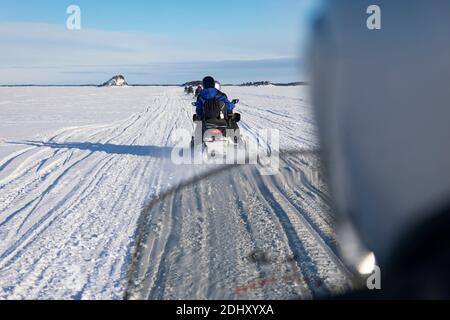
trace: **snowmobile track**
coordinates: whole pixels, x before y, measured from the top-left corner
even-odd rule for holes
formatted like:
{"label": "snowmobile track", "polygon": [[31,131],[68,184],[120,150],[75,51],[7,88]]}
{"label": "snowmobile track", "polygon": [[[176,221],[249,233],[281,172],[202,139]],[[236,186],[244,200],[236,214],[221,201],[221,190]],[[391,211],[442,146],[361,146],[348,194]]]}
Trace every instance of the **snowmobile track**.
{"label": "snowmobile track", "polygon": [[[178,128],[193,132],[191,99],[187,99],[179,88],[127,88],[123,90],[103,90],[96,88],[64,88],[60,89],[32,89],[33,95],[40,95],[38,100],[53,103],[57,97],[54,92],[63,92],[62,104],[69,95],[74,102],[98,97],[96,109],[106,103],[115,104],[118,112],[133,107],[137,112],[130,112],[120,120],[76,126],[72,125],[36,136],[2,140],[2,144],[20,148],[0,159],[0,299],[120,299],[125,298],[166,299],[260,299],[309,298],[326,293],[344,290],[350,286],[350,277],[337,256],[327,192],[316,164],[317,158],[313,153],[283,158],[280,176],[262,178],[254,166],[176,166],[170,160],[173,135]],[[229,88],[225,89],[230,98],[240,98],[239,111],[242,115],[241,132],[256,141],[258,129],[275,127],[281,131],[283,148],[311,149],[316,146],[315,129],[308,103],[288,88]]]}

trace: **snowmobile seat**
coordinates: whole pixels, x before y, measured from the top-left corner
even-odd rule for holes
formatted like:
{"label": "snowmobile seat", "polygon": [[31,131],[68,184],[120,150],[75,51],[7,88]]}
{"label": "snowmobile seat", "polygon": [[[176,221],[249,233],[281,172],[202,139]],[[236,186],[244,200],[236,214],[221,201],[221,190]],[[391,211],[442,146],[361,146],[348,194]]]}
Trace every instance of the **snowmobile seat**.
{"label": "snowmobile seat", "polygon": [[226,120],[227,114],[226,106],[224,102],[217,99],[213,99],[205,101],[203,108],[203,115],[205,120],[208,121],[212,119],[219,119]]}
{"label": "snowmobile seat", "polygon": [[222,129],[227,129],[229,125],[228,116],[226,106],[224,102],[216,99],[211,99],[213,100],[206,101],[203,108],[204,112],[203,113],[203,118],[205,126],[204,130],[215,129],[215,128]]}
{"label": "snowmobile seat", "polygon": [[221,127],[226,128],[228,127],[228,123],[226,120],[222,119],[208,119],[210,120],[206,120],[205,123],[207,128],[219,128]]}

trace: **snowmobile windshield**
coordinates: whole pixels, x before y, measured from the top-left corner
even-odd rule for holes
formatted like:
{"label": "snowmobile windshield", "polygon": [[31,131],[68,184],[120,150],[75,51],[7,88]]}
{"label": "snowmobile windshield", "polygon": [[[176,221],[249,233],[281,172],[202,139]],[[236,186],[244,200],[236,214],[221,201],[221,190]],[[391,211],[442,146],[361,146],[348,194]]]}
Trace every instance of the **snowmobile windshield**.
{"label": "snowmobile windshield", "polygon": [[[262,175],[257,165],[237,165],[217,168],[176,187],[151,203],[141,214],[139,232],[129,275],[126,299],[252,299],[259,296],[268,299],[308,299],[350,290],[353,286],[351,274],[341,261],[332,230],[332,216],[326,183],[323,176],[318,153],[313,150],[293,153],[281,153],[279,174],[271,176]],[[156,247],[164,247],[164,253],[157,264],[151,257]]]}

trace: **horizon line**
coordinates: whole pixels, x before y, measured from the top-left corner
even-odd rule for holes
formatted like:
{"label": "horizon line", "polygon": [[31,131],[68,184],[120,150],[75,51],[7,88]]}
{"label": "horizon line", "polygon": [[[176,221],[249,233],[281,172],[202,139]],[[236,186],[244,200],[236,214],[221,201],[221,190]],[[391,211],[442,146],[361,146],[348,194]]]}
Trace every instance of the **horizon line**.
{"label": "horizon line", "polygon": [[[108,87],[101,84],[100,85],[96,84],[0,84],[0,87]],[[309,81],[301,80],[299,81],[282,82],[260,81],[251,81],[239,83],[232,83],[222,84],[222,86],[244,86],[250,83],[269,82],[270,85],[286,86],[289,85],[309,85]],[[150,86],[183,86],[190,82],[201,81],[199,80],[195,80],[182,83],[151,83],[147,84],[143,83],[130,84],[126,85],[129,87]],[[109,86],[114,87],[116,86]]]}

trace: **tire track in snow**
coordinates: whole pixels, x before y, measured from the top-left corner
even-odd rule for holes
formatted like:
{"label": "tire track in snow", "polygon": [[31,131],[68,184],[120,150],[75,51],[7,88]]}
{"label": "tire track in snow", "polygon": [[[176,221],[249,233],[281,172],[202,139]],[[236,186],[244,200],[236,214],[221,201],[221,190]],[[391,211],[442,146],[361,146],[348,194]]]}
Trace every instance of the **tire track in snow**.
{"label": "tire track in snow", "polygon": [[[53,220],[62,218],[70,212],[70,203],[69,208],[66,210],[67,214],[59,213],[64,216],[56,215],[51,216],[55,212],[57,213],[61,211],[58,206],[48,212],[42,217],[25,232],[19,239],[15,240],[13,244],[10,244],[8,250],[4,252],[0,255],[0,261],[5,264],[6,268],[10,263],[7,257],[9,256],[20,247],[20,251],[16,252],[12,258],[19,257],[22,253],[29,245],[33,244],[33,240],[46,230]],[[86,195],[86,191],[94,185],[98,175],[103,172],[99,171],[92,178],[88,183],[88,185],[84,188],[80,194],[79,198],[71,202],[74,204],[83,200],[82,196]],[[64,199],[59,205],[67,204],[67,199]],[[51,217],[54,219],[44,225],[45,221]],[[33,235],[34,239],[27,239]],[[105,167],[109,164],[107,163],[102,166]],[[36,230],[39,228],[39,231]],[[19,230],[20,232],[20,225]]]}
{"label": "tire track in snow", "polygon": [[[9,220],[4,223],[4,227],[25,234],[13,244],[2,243],[5,249],[1,257],[0,296],[5,293],[12,297],[70,297],[74,298],[89,297],[121,297],[123,289],[122,284],[127,273],[133,234],[140,209],[150,195],[158,192],[168,182],[162,171],[164,159],[148,158],[124,154],[108,155],[96,150],[89,152],[70,148],[66,142],[91,141],[102,144],[115,143],[119,146],[148,145],[166,146],[170,138],[170,133],[175,123],[181,127],[185,121],[179,121],[178,109],[189,110],[189,106],[172,94],[155,99],[156,105],[146,107],[143,112],[113,124],[69,129],[53,135],[50,139],[56,145],[60,144],[64,152],[36,146],[27,149],[33,158],[25,158],[20,171],[6,177],[10,184],[3,185],[3,192],[9,196],[17,193],[22,200],[11,198],[10,207],[23,217],[20,223]],[[64,282],[73,282],[69,264],[78,255],[91,255],[96,260],[92,263],[78,261],[82,271],[88,270],[86,276],[79,277],[85,281],[82,286],[64,289]],[[102,230],[107,237],[94,241],[81,238],[78,246],[82,251],[73,247],[71,239],[90,232],[90,230]],[[16,207],[21,200],[34,205],[32,209],[24,216],[26,207]],[[163,106],[174,109],[173,116],[158,111]],[[43,217],[30,225],[30,219],[36,215]],[[44,169],[50,171],[45,177],[38,174]],[[95,245],[96,249],[85,247],[90,243]],[[96,210],[97,216],[87,213]],[[105,273],[113,277],[106,280]],[[5,211],[1,211],[0,216],[4,216]],[[121,215],[110,215],[121,212]]]}

